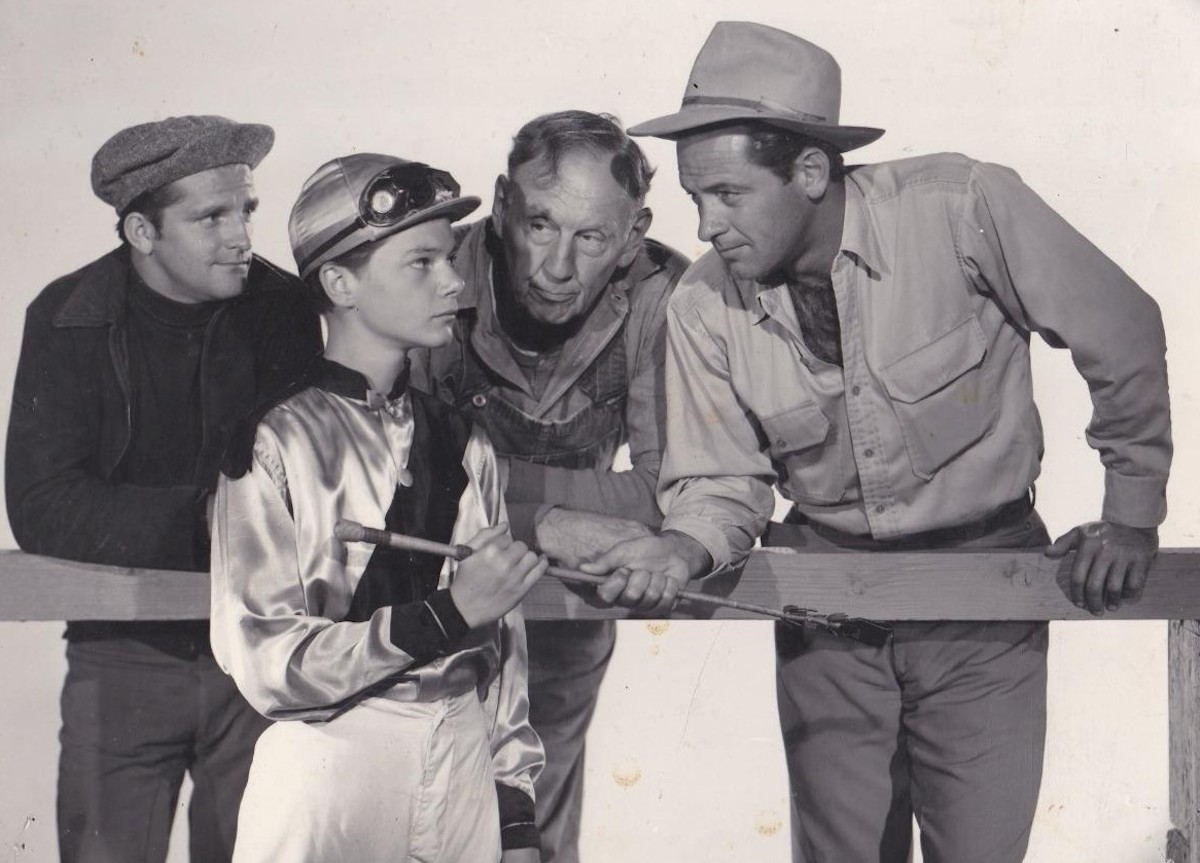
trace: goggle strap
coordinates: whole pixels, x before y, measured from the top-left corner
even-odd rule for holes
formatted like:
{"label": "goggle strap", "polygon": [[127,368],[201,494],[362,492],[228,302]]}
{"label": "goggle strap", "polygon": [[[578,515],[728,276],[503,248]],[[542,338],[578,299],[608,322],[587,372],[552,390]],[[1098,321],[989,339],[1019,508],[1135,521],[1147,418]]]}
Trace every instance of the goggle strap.
{"label": "goggle strap", "polygon": [[360,216],[356,216],[355,220],[337,232],[311,252],[300,265],[299,269],[303,272],[315,260],[342,241],[358,231],[369,226]]}

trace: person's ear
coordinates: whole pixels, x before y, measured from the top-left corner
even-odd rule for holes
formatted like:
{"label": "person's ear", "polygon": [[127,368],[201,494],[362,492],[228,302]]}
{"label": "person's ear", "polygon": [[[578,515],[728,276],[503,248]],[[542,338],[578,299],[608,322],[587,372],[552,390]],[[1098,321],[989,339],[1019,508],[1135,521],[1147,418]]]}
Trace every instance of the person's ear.
{"label": "person's ear", "polygon": [[652,211],[647,207],[642,207],[637,213],[618,262],[618,266],[622,268],[631,265],[642,245],[653,219]]}
{"label": "person's ear", "polygon": [[132,248],[144,255],[151,255],[155,243],[159,237],[159,233],[150,220],[145,214],[133,210],[124,217],[123,224],[124,236]]}
{"label": "person's ear", "polygon": [[814,202],[822,199],[831,182],[832,169],[828,154],[819,147],[807,146],[798,154],[793,163],[793,182],[799,183],[803,194]]}
{"label": "person's ear", "polygon": [[498,236],[502,236],[504,215],[510,203],[509,197],[511,193],[511,181],[503,174],[497,177],[494,191],[492,211],[492,229]]}
{"label": "person's ear", "polygon": [[326,295],[335,308],[352,309],[357,306],[357,280],[351,271],[344,267],[331,262],[326,262],[319,268],[319,278]]}

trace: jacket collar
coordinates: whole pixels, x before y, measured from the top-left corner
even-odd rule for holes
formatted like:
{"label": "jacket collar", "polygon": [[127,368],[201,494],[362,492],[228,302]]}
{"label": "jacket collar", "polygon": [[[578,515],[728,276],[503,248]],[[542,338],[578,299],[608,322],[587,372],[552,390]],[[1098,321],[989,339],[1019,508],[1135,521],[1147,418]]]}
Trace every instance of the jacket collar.
{"label": "jacket collar", "polygon": [[62,303],[52,320],[55,327],[105,326],[124,321],[129,279],[136,276],[130,261],[128,249],[123,246],[110,252],[85,269],[76,286]]}

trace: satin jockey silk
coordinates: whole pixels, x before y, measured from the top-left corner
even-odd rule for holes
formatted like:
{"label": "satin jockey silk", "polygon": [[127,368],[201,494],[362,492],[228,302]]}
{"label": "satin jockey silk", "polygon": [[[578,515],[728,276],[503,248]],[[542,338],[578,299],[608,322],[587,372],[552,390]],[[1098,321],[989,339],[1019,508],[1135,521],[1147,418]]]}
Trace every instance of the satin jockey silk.
{"label": "satin jockey silk", "polygon": [[[542,764],[542,747],[527,722],[525,628],[518,608],[493,625],[467,630],[448,595],[456,564],[433,556],[404,553],[383,572],[373,565],[383,549],[333,539],[334,523],[340,518],[396,527],[442,542],[464,543],[483,527],[504,522],[503,478],[486,434],[443,405],[398,383],[387,396],[371,391],[358,373],[322,358],[309,386],[268,412],[258,427],[250,469],[238,478],[223,477],[218,496],[214,542],[213,651],[254,707],[276,722],[258,748],[241,817],[248,826],[239,836],[237,860],[394,859],[419,851],[421,860],[498,859],[503,834],[528,828],[532,818],[533,780]],[[470,818],[454,809],[469,804]]]}

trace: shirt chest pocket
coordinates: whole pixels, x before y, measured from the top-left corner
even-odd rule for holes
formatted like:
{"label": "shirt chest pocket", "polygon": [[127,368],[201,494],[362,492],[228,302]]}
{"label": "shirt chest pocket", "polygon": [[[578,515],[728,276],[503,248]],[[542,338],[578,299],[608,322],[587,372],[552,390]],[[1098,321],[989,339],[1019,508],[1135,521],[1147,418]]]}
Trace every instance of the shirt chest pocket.
{"label": "shirt chest pocket", "polygon": [[943,466],[984,436],[993,426],[997,416],[999,400],[988,384],[988,374],[983,364],[987,351],[986,338],[977,318],[973,315],[934,340],[885,367],[880,376],[889,395],[902,431],[915,475],[928,480]]}
{"label": "shirt chest pocket", "polygon": [[760,417],[760,424],[767,439],[767,448],[781,486],[787,490],[787,496],[795,500],[820,504],[838,503],[844,498],[846,489],[844,446],[840,445],[838,430],[815,401],[808,401],[768,417]]}

